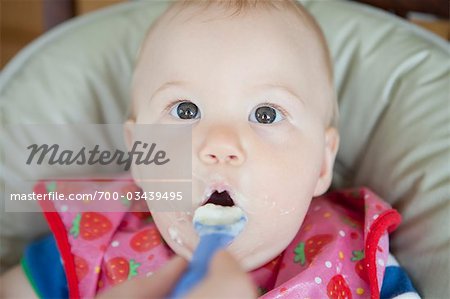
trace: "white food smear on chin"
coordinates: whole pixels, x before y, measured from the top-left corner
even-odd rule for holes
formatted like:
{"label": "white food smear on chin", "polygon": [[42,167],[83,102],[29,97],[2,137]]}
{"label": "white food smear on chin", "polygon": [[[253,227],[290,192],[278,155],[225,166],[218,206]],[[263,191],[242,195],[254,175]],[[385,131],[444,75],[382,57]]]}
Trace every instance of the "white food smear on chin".
{"label": "white food smear on chin", "polygon": [[181,246],[183,246],[183,243],[181,239],[178,234],[178,232],[175,228],[169,227],[168,231],[171,239],[175,242]]}
{"label": "white food smear on chin", "polygon": [[194,216],[193,221],[205,225],[227,225],[235,223],[241,219],[244,215],[243,210],[236,206],[222,206],[209,203],[205,205],[198,208],[195,212]]}

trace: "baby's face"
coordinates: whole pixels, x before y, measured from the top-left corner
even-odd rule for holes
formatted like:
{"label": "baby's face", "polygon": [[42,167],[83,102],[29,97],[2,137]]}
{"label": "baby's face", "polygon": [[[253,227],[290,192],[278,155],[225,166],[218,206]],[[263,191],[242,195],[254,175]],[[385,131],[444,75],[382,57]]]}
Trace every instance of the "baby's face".
{"label": "baby's face", "polygon": [[[197,245],[198,237],[192,226],[192,217],[196,209],[208,200],[207,196],[213,191],[227,191],[232,200],[227,202],[241,207],[248,219],[247,226],[228,248],[247,270],[254,269],[278,255],[290,242],[299,229],[312,197],[321,194],[328,188],[331,178],[331,171],[338,140],[336,130],[326,127],[331,109],[330,98],[332,94],[324,67],[319,58],[319,45],[312,32],[299,25],[289,13],[276,11],[246,12],[245,16],[229,17],[219,12],[220,8],[209,8],[207,12],[187,20],[194,10],[188,8],[173,19],[162,24],[145,43],[136,69],[133,92],[137,123],[156,124],[175,124],[192,126],[192,186],[193,206],[191,212],[154,212],[153,217],[165,240],[176,253],[189,258]],[[212,203],[220,204],[215,198]]]}

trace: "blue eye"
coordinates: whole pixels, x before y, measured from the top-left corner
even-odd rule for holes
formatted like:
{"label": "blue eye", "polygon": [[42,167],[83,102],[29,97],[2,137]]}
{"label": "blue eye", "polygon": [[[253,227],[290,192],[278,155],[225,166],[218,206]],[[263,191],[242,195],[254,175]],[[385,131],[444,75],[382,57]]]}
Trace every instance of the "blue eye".
{"label": "blue eye", "polygon": [[170,110],[170,114],[175,117],[182,119],[192,119],[199,118],[200,114],[198,107],[194,103],[186,101],[185,101],[176,105]]}
{"label": "blue eye", "polygon": [[267,106],[259,106],[250,113],[249,120],[253,122],[257,122],[263,124],[270,124],[276,122],[278,122],[284,119],[283,114],[277,109],[273,107]]}

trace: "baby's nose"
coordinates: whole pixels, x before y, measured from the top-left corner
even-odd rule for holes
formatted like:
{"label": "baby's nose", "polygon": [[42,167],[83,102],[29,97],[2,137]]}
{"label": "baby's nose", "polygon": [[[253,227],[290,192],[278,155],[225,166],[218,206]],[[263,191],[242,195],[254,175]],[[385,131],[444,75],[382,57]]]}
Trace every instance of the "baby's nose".
{"label": "baby's nose", "polygon": [[208,164],[226,164],[235,166],[239,166],[244,162],[245,158],[243,151],[240,144],[238,136],[233,136],[234,134],[223,132],[216,134],[210,134],[204,141],[204,143],[199,152],[200,159],[203,163]]}

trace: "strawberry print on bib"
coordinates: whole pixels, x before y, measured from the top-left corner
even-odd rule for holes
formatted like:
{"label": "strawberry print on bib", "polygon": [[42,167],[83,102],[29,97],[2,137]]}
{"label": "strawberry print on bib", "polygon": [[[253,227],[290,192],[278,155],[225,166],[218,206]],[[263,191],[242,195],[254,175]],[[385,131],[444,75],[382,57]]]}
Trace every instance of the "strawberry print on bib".
{"label": "strawberry print on bib", "polygon": [[[313,199],[300,230],[285,250],[265,265],[249,273],[258,287],[261,298],[378,298],[389,252],[388,233],[394,230],[400,223],[400,215],[367,188],[356,188],[331,192]],[[113,212],[92,212],[79,208],[83,201],[40,201],[47,220],[54,235],[64,268],[71,298],[91,298],[108,288],[136,277],[150,276],[169,260],[175,253],[166,245],[152,220],[151,213],[142,206],[133,210],[129,202],[118,201],[110,204],[122,205]],[[35,193],[44,194],[53,191],[77,193],[92,193],[96,190],[107,190],[124,194],[130,191],[135,192],[140,190],[130,178],[119,177],[114,180],[105,181],[85,180],[78,181],[76,188],[68,181],[41,181],[35,187]],[[132,204],[145,205],[145,201]]]}

